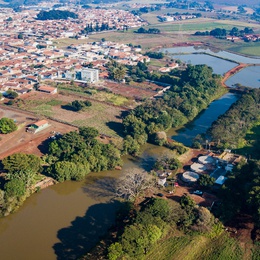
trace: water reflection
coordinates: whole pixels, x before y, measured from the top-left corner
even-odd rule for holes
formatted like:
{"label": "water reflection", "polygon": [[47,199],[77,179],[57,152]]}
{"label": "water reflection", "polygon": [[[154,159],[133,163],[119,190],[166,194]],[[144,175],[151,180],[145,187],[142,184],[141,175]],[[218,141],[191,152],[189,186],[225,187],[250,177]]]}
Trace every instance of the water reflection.
{"label": "water reflection", "polygon": [[165,48],[161,49],[162,52],[166,52],[171,54],[200,53],[205,53],[210,54],[216,56],[220,58],[232,60],[232,61],[240,63],[259,64],[260,64],[260,57],[255,58],[251,58],[232,53],[226,51],[218,50],[213,50],[208,48],[202,47],[201,46],[197,47],[190,46],[188,47],[183,47]]}
{"label": "water reflection", "polygon": [[259,88],[260,86],[260,66],[251,66],[245,68],[228,79],[225,83],[226,85],[230,87],[234,87],[235,84],[238,84],[246,87]]}
{"label": "water reflection", "polygon": [[[175,141],[180,142],[187,146],[191,146],[192,144],[193,139],[199,134],[205,133],[207,130],[211,125],[218,117],[226,112],[229,108],[238,98],[235,94],[229,93],[223,96],[219,99],[212,102],[207,109],[200,113],[197,118],[196,118],[190,123],[185,126],[185,127],[178,130],[175,132],[177,133],[172,136],[172,139],[177,140]],[[169,134],[171,133],[170,131]]]}
{"label": "water reflection", "polygon": [[53,248],[58,260],[71,259],[77,259],[93,247],[99,241],[100,237],[104,235],[109,227],[115,222],[115,213],[118,208],[123,204],[118,201],[111,201],[107,203],[102,203],[96,204],[88,208],[88,209],[83,217],[76,217],[71,223],[70,227],[63,228],[58,231],[57,235],[59,242],[54,244]]}

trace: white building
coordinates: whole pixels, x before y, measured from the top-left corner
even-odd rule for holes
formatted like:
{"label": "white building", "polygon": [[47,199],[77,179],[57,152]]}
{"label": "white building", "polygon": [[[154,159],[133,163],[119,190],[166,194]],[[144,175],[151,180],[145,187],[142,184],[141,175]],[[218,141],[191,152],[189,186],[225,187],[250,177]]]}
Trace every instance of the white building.
{"label": "white building", "polygon": [[94,83],[98,81],[99,81],[99,70],[95,69],[88,68],[86,69],[81,70],[77,71],[76,72],[76,80],[86,81],[87,82]]}

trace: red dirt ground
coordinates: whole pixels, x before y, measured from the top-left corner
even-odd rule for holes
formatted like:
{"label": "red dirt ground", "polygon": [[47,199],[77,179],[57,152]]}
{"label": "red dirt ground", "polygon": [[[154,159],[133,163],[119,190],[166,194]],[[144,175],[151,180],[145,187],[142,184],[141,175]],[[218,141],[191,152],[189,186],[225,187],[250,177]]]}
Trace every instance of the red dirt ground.
{"label": "red dirt ground", "polygon": [[26,126],[35,122],[41,118],[37,118],[29,113],[18,111],[8,107],[0,106],[0,117],[6,117],[10,118],[15,119],[18,125],[18,130],[12,133],[4,135],[0,134],[1,139],[0,142],[0,159],[17,152],[32,153],[38,155],[42,155],[42,147],[38,147],[49,137],[53,135],[52,133],[53,131],[63,133],[65,133],[77,129],[74,127],[70,126],[50,120],[48,120],[50,126],[38,133],[34,134],[26,132]]}

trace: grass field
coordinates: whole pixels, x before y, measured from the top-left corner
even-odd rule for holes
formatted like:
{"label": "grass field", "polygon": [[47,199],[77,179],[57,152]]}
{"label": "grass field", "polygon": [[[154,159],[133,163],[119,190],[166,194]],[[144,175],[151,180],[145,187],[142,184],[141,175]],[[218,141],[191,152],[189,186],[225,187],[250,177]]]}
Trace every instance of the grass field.
{"label": "grass field", "polygon": [[72,96],[61,95],[59,94],[54,97],[44,93],[35,92],[33,93],[22,102],[19,102],[18,106],[23,109],[34,112],[39,115],[47,116],[66,122],[70,123],[76,126],[90,126],[94,127],[98,129],[100,133],[105,133],[105,134],[117,137],[120,135],[121,127],[121,117],[122,109],[115,107],[99,102],[91,101],[92,106],[83,111],[77,112],[72,111],[62,108],[62,105],[66,105],[76,99],[78,100],[82,100],[82,98],[76,98]]}
{"label": "grass field", "polygon": [[260,56],[260,42],[256,42],[254,43],[250,43],[244,44],[241,46],[230,47],[228,50],[235,52],[236,52],[247,55],[254,56]]}
{"label": "grass field", "polygon": [[229,237],[229,235],[223,232],[222,234],[213,239],[211,239],[208,237],[200,235],[192,236],[187,236],[189,235],[179,237],[175,236],[168,238],[156,245],[153,249],[145,259],[150,260],[154,259],[161,260],[179,259],[186,260],[206,260],[204,259],[211,260],[236,260],[243,259],[242,251],[235,239]]}

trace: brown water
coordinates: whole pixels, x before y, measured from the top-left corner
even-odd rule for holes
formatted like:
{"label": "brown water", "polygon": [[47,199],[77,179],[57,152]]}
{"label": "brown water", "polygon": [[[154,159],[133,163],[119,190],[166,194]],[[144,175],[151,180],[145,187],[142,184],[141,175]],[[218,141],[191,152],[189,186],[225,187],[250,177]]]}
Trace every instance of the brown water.
{"label": "brown water", "polygon": [[149,169],[158,155],[162,155],[168,151],[163,148],[147,145],[141,159],[135,158],[125,157],[123,171],[110,171],[99,173],[90,174],[84,182],[66,182],[52,186],[32,195],[17,212],[0,220],[0,259],[7,260],[32,260],[71,259],[75,259],[91,248],[114,222],[116,209],[120,206],[119,202],[112,200],[115,181],[123,172],[133,167],[138,167]]}

